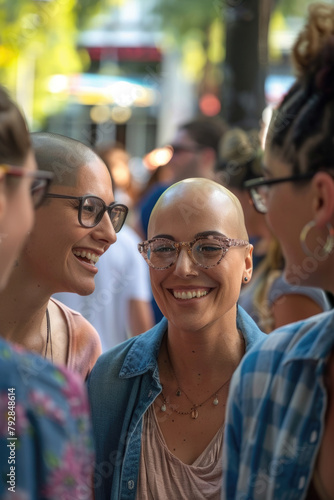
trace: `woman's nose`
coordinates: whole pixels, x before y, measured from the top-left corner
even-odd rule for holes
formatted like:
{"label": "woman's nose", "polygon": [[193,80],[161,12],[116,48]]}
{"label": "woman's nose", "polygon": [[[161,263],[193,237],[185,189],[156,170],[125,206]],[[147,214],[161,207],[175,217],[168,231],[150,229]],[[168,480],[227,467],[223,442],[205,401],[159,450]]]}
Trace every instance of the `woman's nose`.
{"label": "woman's nose", "polygon": [[97,239],[103,240],[109,243],[109,246],[117,241],[117,237],[109,215],[107,211],[106,211],[103,216],[100,222],[95,227],[96,231],[94,231],[95,236],[96,234]]}
{"label": "woman's nose", "polygon": [[196,265],[193,261],[187,247],[182,246],[180,249],[175,265],[175,272],[180,275],[189,274],[189,272],[193,272]]}

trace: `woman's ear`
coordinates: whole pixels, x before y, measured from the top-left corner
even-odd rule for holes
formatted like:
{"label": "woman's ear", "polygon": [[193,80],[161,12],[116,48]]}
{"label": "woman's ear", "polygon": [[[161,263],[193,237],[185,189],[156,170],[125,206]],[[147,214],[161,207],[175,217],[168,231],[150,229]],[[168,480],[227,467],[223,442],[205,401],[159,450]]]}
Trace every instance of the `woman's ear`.
{"label": "woman's ear", "polygon": [[312,186],[313,194],[312,203],[313,219],[318,227],[323,227],[327,224],[332,222],[334,215],[334,179],[326,172],[318,172],[312,180]]}
{"label": "woman's ear", "polygon": [[248,282],[251,280],[253,268],[253,260],[252,256],[253,252],[253,245],[249,244],[248,248],[246,249],[245,258],[245,267],[243,275],[243,283]]}

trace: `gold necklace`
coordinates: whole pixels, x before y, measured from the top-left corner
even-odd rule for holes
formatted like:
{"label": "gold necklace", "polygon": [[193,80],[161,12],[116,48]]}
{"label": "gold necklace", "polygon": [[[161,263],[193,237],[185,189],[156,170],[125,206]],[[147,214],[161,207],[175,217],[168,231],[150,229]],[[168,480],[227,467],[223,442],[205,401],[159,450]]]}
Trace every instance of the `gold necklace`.
{"label": "gold necklace", "polygon": [[162,390],[161,394],[163,401],[163,403],[160,408],[161,412],[166,412],[168,405],[172,411],[180,415],[191,415],[191,419],[197,419],[199,414],[198,409],[206,404],[210,400],[214,397],[212,403],[215,407],[219,404],[218,395],[225,385],[231,380],[232,376],[227,379],[214,393],[207,398],[201,403],[197,404],[192,401],[186,393],[181,387],[176,376],[169,354],[167,342],[166,338],[166,351],[170,369],[172,374],[177,382],[178,387],[176,392],[176,396],[180,397],[183,393],[191,404],[192,405],[189,411],[184,412],[176,409],[174,405],[170,404],[165,396]]}
{"label": "gold necklace", "polygon": [[47,307],[46,311],[46,315],[47,331],[46,345],[45,347],[44,358],[48,357],[47,356],[48,346],[50,342],[51,363],[52,361],[53,363],[53,358],[52,339],[51,324],[49,312]]}

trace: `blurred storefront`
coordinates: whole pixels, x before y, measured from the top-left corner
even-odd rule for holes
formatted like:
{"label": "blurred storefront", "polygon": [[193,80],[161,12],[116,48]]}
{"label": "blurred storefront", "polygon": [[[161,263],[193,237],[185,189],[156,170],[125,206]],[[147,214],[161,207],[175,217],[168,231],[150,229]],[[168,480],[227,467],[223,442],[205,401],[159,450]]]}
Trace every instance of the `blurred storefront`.
{"label": "blurred storefront", "polygon": [[73,137],[93,145],[104,143],[121,142],[132,156],[141,157],[157,145],[169,139],[177,123],[192,116],[194,94],[183,79],[180,68],[180,55],[174,51],[168,51],[163,45],[161,34],[153,29],[158,24],[152,10],[156,1],[148,1],[143,4],[137,0],[129,0],[118,7],[114,7],[93,20],[91,29],[81,33],[78,38],[78,50],[86,52],[88,63],[84,73],[66,77],[55,75],[49,79],[49,91],[54,94],[61,93],[67,95],[67,105],[63,112],[50,116],[46,124],[47,129]]}

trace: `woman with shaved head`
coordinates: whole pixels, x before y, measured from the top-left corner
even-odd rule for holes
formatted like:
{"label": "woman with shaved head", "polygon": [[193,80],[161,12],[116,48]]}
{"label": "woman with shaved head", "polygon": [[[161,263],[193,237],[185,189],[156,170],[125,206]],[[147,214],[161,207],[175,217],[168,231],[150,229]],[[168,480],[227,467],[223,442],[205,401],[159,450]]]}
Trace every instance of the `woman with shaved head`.
{"label": "woman with shaved head", "polygon": [[220,499],[222,464],[222,448],[226,401],[231,377],[245,352],[263,335],[253,321],[237,304],[242,283],[250,280],[252,273],[252,245],[249,244],[241,207],[236,197],[225,188],[210,180],[199,178],[184,180],[170,187],[159,199],[151,215],[148,230],[149,239],[139,245],[139,250],[149,265],[152,289],[156,301],[164,316],[161,322],[146,333],[123,343],[101,356],[91,373],[88,382],[97,452],[95,482],[95,499],[207,499]]}
{"label": "woman with shaved head", "polygon": [[0,307],[1,335],[8,340],[14,341],[54,362],[64,364],[86,378],[101,351],[100,339],[95,329],[80,315],[50,297],[57,292],[66,291],[86,295],[94,291],[94,278],[98,270],[95,263],[116,240],[116,233],[121,229],[127,214],[127,206],[115,203],[109,171],[104,163],[90,148],[77,141],[63,136],[44,133],[32,134],[32,141],[39,169],[53,172],[54,178],[49,193],[37,212],[35,223],[6,288],[0,295]]}

